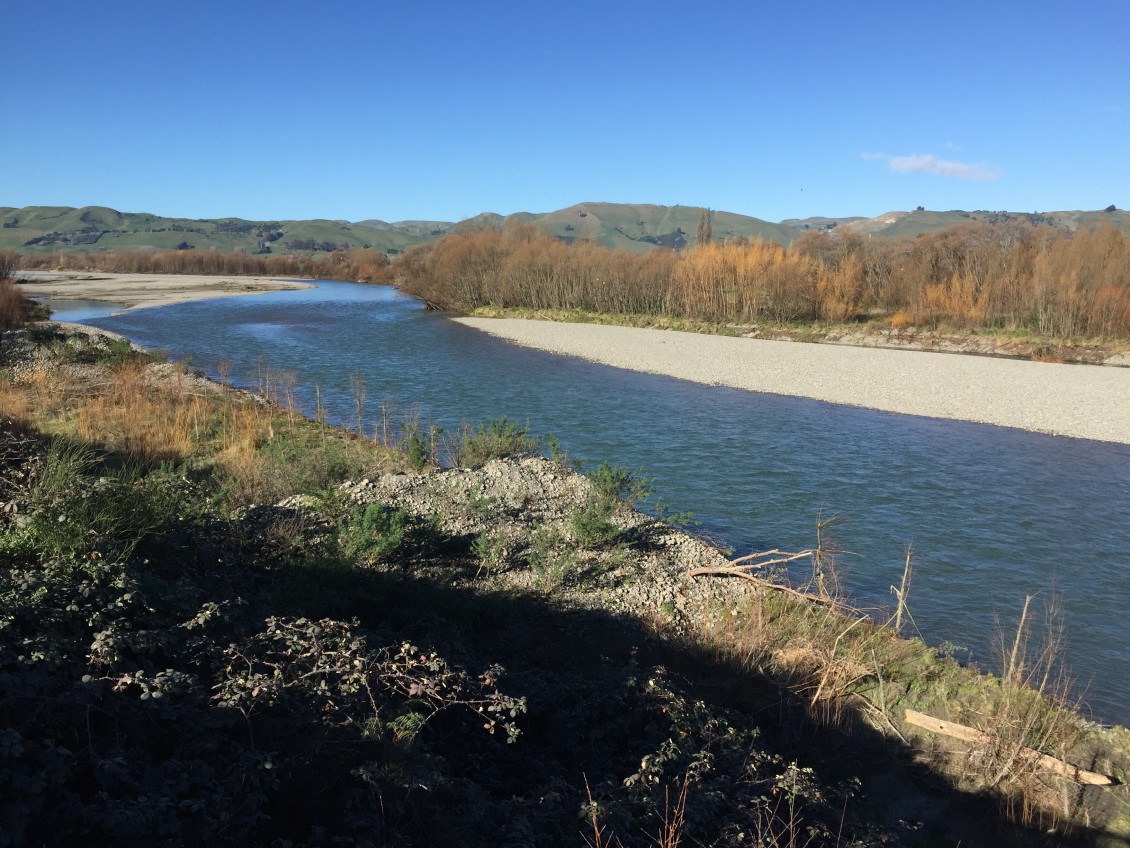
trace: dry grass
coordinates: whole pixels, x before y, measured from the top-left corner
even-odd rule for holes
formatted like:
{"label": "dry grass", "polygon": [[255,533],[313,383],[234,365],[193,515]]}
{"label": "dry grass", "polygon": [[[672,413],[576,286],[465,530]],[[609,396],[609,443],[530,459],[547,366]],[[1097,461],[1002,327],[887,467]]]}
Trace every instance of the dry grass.
{"label": "dry grass", "polygon": [[1007,816],[1021,824],[1066,830],[1077,817],[1082,797],[1080,788],[1039,761],[1032,751],[1069,762],[1084,737],[1077,699],[1072,697],[1073,683],[1064,664],[1065,641],[1057,596],[1049,596],[1042,621],[1033,613],[1031,597],[1026,600],[1016,629],[1000,636],[1001,675],[995,678],[941,659],[921,642],[904,640],[900,634],[904,620],[911,620],[907,604],[912,572],[912,552],[908,549],[901,583],[891,587],[898,601],[896,611],[877,620],[853,608],[839,592],[833,545],[825,537],[811,554],[812,573],[807,585],[783,592],[758,583],[741,606],[718,611],[702,626],[701,637],[711,653],[776,683],[788,698],[803,705],[810,720],[819,724],[846,725],[862,711],[871,723],[904,742],[899,704],[907,704],[915,675],[940,675],[947,691],[945,711],[984,733],[982,743],[947,745],[947,752],[935,751],[934,766],[953,776],[963,789],[994,792]]}
{"label": "dry grass", "polygon": [[118,368],[92,367],[83,376],[61,367],[40,367],[15,382],[0,382],[0,409],[5,417],[56,435],[73,437],[106,450],[126,454],[152,465],[167,461],[183,462],[231,445],[253,446],[261,440],[270,426],[263,414],[251,410],[248,403],[217,408],[215,401],[190,389],[182,374],[156,380],[150,367],[139,364],[128,364]]}
{"label": "dry grass", "polygon": [[[877,674],[871,659],[878,644],[892,640],[896,632],[852,608],[842,591],[836,557],[842,554],[828,532],[834,521],[822,520],[816,525],[818,545],[807,554],[811,569],[807,582],[798,588],[788,587],[783,575],[767,575],[743,605],[715,615],[702,632],[710,650],[748,671],[766,675],[803,702],[810,718],[820,724],[836,724],[845,720],[847,700],[860,683]],[[778,553],[768,563],[791,562],[799,556]],[[744,557],[735,562],[756,563],[756,558]]]}
{"label": "dry grass", "polygon": [[235,504],[268,501],[311,488],[319,489],[356,472],[401,470],[406,464],[400,451],[336,432],[326,434],[321,426],[302,417],[293,400],[293,383],[285,373],[264,375],[263,387],[277,402],[257,398],[224,385],[220,387],[192,378],[177,366],[131,363],[115,368],[92,364],[78,370],[66,365],[44,365],[21,376],[17,382],[0,380],[0,417],[25,427],[83,442],[152,467],[165,463],[189,464],[224,481],[228,499]]}
{"label": "dry grass", "polygon": [[1073,684],[1064,660],[1066,646],[1059,595],[1051,594],[1045,600],[1042,622],[1032,611],[1032,596],[1026,597],[1015,631],[1007,637],[1003,628],[999,628],[998,651],[1002,671],[997,694],[977,723],[988,735],[988,744],[970,746],[965,756],[965,778],[988,788],[999,790],[1007,815],[1020,822],[1054,828],[1073,817],[1077,792],[1069,791],[1069,781],[1052,775],[1027,753],[1032,750],[1063,760],[1083,736],[1078,699],[1073,696]]}
{"label": "dry grass", "polygon": [[913,317],[904,309],[900,309],[891,316],[889,320],[891,328],[897,331],[903,330],[913,325]]}

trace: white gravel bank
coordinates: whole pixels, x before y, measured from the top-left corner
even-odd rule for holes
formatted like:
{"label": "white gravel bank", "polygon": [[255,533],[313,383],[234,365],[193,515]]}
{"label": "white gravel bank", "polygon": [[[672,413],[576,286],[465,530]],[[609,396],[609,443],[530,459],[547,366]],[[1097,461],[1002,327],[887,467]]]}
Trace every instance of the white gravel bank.
{"label": "white gravel bank", "polygon": [[515,319],[457,318],[457,322],[519,344],[626,369],[760,392],[803,397],[900,413],[986,423],[1072,437],[1130,444],[1130,368],[1054,364],[975,356],[723,337],[659,330]]}

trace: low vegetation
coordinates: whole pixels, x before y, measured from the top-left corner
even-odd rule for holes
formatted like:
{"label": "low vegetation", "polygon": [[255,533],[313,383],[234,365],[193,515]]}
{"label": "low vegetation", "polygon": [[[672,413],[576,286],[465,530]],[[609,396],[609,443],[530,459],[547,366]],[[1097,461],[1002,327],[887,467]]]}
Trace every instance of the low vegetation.
{"label": "low vegetation", "polygon": [[541,444],[539,439],[530,435],[528,424],[523,426],[511,421],[504,414],[503,418],[481,422],[475,431],[467,424],[463,429],[451,452],[453,461],[460,466],[473,467],[480,465],[488,460],[538,452]]}
{"label": "low vegetation", "polygon": [[[405,435],[372,439],[322,426],[291,407],[285,379],[264,379],[260,397],[197,378],[99,335],[81,340],[51,329],[6,335],[0,403],[0,845],[130,844],[385,845],[389,844],[820,845],[1087,844],[1100,830],[1117,832],[1125,786],[1084,788],[1032,765],[1021,745],[1125,780],[1130,751],[1124,735],[1083,724],[1059,682],[1055,628],[1042,650],[1028,608],[1005,645],[1000,677],[986,677],[897,632],[900,622],[856,613],[836,590],[834,546],[822,527],[815,550],[727,561],[718,551],[632,509],[651,495],[643,473],[603,463],[581,478],[555,461],[530,456],[540,445],[526,428],[502,417],[459,434],[456,468],[409,473],[412,449]],[[978,728],[993,744],[938,743],[903,720],[907,707]]]}

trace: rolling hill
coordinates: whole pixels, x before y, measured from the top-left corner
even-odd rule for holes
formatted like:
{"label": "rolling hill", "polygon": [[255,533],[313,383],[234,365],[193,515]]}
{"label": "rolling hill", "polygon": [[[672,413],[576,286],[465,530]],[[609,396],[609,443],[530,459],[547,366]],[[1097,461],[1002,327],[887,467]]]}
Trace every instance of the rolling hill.
{"label": "rolling hill", "polygon": [[411,229],[386,224],[383,228],[330,220],[277,221],[248,221],[236,218],[194,220],[162,217],[145,213],[123,213],[103,207],[78,208],[30,206],[19,209],[0,206],[0,248],[14,249],[22,253],[67,252],[99,252],[121,250],[195,249],[228,252],[241,250],[247,253],[289,253],[309,251],[330,251],[340,248],[365,248],[387,253],[400,251],[410,245],[427,239]]}
{"label": "rolling hill", "polygon": [[[79,208],[46,206],[0,207],[0,247],[26,253],[185,249],[271,254],[326,252],[338,249],[361,248],[392,254],[452,232],[485,226],[503,227],[528,222],[566,241],[584,239],[609,247],[642,252],[662,246],[677,249],[693,246],[701,207],[589,202],[546,213],[517,213],[507,216],[487,212],[461,222],[415,220],[390,223],[375,218],[358,222],[324,220],[250,221],[237,218],[203,219],[169,218],[147,213],[125,213],[99,205]],[[761,238],[787,245],[807,230],[850,231],[881,238],[911,238],[961,223],[1015,220],[1068,232],[1109,222],[1124,232],[1130,232],[1130,213],[1120,210],[1025,213],[977,211],[931,211],[920,208],[914,211],[893,211],[871,218],[860,217],[791,219],[777,223],[719,210],[712,213],[714,239]]]}

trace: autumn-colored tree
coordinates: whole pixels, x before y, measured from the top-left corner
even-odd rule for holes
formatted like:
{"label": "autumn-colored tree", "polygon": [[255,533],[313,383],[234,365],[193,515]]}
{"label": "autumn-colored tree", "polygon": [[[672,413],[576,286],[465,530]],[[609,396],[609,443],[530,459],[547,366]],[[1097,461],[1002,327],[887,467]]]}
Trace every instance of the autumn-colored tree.
{"label": "autumn-colored tree", "polygon": [[845,229],[804,232],[789,248],[759,240],[713,241],[710,210],[702,210],[696,249],[679,253],[665,248],[642,254],[608,249],[581,238],[568,244],[529,224],[479,228],[469,225],[433,243],[410,247],[394,262],[373,251],[341,249],[319,255],[257,256],[209,251],[127,251],[93,254],[9,255],[8,265],[45,269],[282,276],[394,283],[436,308],[464,310],[484,305],[679,316],[709,321],[782,322],[820,319],[837,322],[884,315],[934,326],[1021,328],[1052,336],[1130,337],[1130,238],[1110,225],[1069,233],[1019,218],[995,223],[973,221],[912,240],[869,239]]}
{"label": "autumn-colored tree", "polygon": [[0,332],[19,328],[32,319],[36,309],[35,303],[22,294],[15,282],[14,273],[19,266],[20,257],[11,250],[0,250]]}

